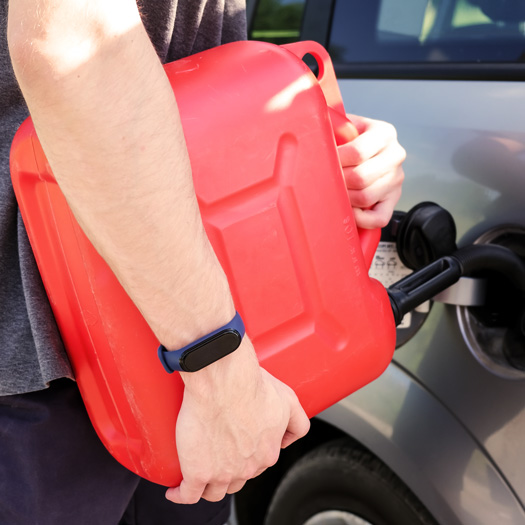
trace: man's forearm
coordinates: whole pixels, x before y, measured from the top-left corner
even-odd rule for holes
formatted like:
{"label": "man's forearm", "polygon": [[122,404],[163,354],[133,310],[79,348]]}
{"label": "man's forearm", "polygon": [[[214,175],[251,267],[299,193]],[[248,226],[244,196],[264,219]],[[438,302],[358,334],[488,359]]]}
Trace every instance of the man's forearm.
{"label": "man's forearm", "polygon": [[[183,346],[231,320],[234,310],[227,280],[205,235],[193,187],[191,171],[176,103],[170,86],[142,25],[133,0],[10,0],[9,41],[14,67],[50,165],[80,224],[114,271],[162,343],[170,349]],[[292,390],[260,368],[250,339],[246,336],[238,350],[194,374],[181,373],[186,387],[177,422],[177,449],[184,481],[167,494],[176,503],[195,503],[200,497],[214,501],[239,490],[247,480],[276,462],[280,449],[306,434],[310,423]]]}
{"label": "man's forearm", "polygon": [[[58,182],[78,220],[98,250],[110,265],[161,341],[168,347],[182,346],[226,322],[233,316],[233,307],[226,279],[206,238],[194,193],[189,162],[175,99],[162,67],[143,27],[134,1],[77,0],[65,2],[13,0],[10,4],[9,23],[9,41],[15,71],[28,104],[40,139]],[[78,20],[76,27],[63,21]]]}

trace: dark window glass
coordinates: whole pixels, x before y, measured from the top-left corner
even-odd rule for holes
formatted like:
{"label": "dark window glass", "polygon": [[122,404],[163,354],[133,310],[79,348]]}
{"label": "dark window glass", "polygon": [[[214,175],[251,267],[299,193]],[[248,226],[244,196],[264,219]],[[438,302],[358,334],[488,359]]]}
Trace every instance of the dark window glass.
{"label": "dark window glass", "polygon": [[356,0],[338,0],[335,5],[329,49],[334,61],[344,64],[375,63],[390,63],[394,64],[411,63],[514,63],[525,62],[525,0],[369,0],[365,2]]}

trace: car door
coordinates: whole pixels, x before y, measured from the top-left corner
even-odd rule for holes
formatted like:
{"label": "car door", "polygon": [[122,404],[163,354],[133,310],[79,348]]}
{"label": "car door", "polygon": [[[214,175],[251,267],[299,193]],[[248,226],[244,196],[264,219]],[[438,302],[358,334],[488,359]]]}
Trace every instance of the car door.
{"label": "car door", "polygon": [[[405,165],[406,181],[398,209],[406,211],[429,199],[448,209],[456,222],[458,246],[490,242],[504,244],[524,256],[525,236],[525,86],[525,7],[521,1],[453,0],[312,0],[306,1],[262,0],[249,3],[250,38],[268,40],[279,44],[301,39],[314,39],[326,46],[332,57],[347,111],[392,122],[408,155]],[[416,447],[415,440],[401,439],[387,430],[379,433],[394,447],[377,444],[377,439],[364,443],[400,475],[436,515],[441,515],[433,488],[442,498],[458,523],[522,523],[525,519],[525,456],[521,438],[525,433],[525,367],[522,322],[523,297],[505,280],[490,276],[489,300],[477,305],[472,294],[459,299],[444,298],[432,302],[415,323],[398,329],[400,345],[386,375],[326,414],[326,420],[355,437],[356,414],[391,424],[419,438],[417,455],[407,449]],[[388,396],[389,375],[400,371],[408,376],[450,416],[449,436],[456,436],[447,449],[444,435],[418,431],[428,423],[417,406],[419,398],[406,396],[402,410],[394,417],[375,411],[371,396]],[[459,452],[460,432],[471,441],[471,450]],[[418,463],[419,475],[407,465],[406,458]],[[364,441],[371,435],[364,432],[357,437]],[[345,414],[354,427],[344,423]]]}

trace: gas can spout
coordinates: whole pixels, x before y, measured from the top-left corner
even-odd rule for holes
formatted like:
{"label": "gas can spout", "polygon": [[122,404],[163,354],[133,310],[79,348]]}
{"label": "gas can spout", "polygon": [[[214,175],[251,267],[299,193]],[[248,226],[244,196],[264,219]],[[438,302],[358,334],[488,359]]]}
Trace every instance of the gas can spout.
{"label": "gas can spout", "polygon": [[471,245],[460,249],[450,255],[442,257],[390,286],[387,290],[392,308],[396,325],[400,324],[404,315],[426,301],[431,299],[436,295],[455,283],[462,277],[483,271],[492,271],[505,275],[520,292],[525,293],[525,263],[516,253],[509,249],[498,245],[482,244],[484,245]]}

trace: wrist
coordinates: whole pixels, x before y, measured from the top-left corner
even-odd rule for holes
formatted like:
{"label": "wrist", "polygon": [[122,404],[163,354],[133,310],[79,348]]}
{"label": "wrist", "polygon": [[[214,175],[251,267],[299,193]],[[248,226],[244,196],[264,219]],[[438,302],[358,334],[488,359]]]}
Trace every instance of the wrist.
{"label": "wrist", "polygon": [[242,396],[250,396],[250,389],[256,389],[260,379],[261,369],[254,349],[250,339],[246,334],[239,347],[235,352],[196,372],[191,373],[185,372],[179,372],[185,386],[185,392],[203,400],[215,399],[219,396],[234,392],[237,398],[242,391]]}

